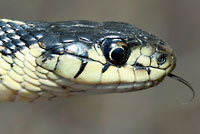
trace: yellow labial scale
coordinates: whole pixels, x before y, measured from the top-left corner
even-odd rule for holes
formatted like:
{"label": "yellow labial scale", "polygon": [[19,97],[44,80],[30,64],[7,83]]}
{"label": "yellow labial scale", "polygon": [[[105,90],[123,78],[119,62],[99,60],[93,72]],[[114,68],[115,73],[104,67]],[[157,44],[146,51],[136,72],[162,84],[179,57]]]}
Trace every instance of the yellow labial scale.
{"label": "yellow labial scale", "polygon": [[100,56],[104,56],[103,55],[101,48],[95,47],[95,48],[97,52]]}
{"label": "yellow labial scale", "polygon": [[23,79],[22,75],[20,75],[13,70],[10,70],[8,73],[9,76],[14,80],[18,82],[23,82],[24,79]]}
{"label": "yellow labial scale", "polygon": [[11,76],[6,75],[4,76],[2,76],[2,83],[9,88],[15,90],[21,90],[22,88],[20,84],[21,83],[19,83],[14,80],[9,77]]}
{"label": "yellow labial scale", "polygon": [[69,92],[67,90],[60,87],[56,87],[44,85],[42,85],[40,86],[42,90],[47,90],[51,92],[51,93],[56,92],[63,92],[61,93]]}
{"label": "yellow labial scale", "polygon": [[85,67],[82,73],[80,74],[79,75],[75,80],[74,78],[74,81],[86,84],[98,84],[100,83],[102,68],[103,68],[102,64],[101,64],[97,62],[89,61]]}
{"label": "yellow labial scale", "polygon": [[108,84],[119,83],[120,80],[119,77],[118,71],[116,67],[114,66],[109,66],[109,67],[103,74],[102,72],[101,83],[104,84]]}
{"label": "yellow labial scale", "polygon": [[39,66],[37,66],[36,69],[37,71],[43,74],[47,74],[49,71]]}
{"label": "yellow labial scale", "polygon": [[134,69],[136,80],[136,82],[143,82],[149,80],[149,76],[146,70],[144,69],[136,69],[135,71]]}
{"label": "yellow labial scale", "polygon": [[14,58],[14,61],[19,67],[23,68],[24,66],[23,62],[18,59],[19,58]]}
{"label": "yellow labial scale", "polygon": [[27,24],[21,21],[14,20],[4,19],[0,19],[2,21],[7,22],[5,23],[10,22],[11,22],[15,23],[19,25],[25,25]]}
{"label": "yellow labial scale", "polygon": [[48,98],[56,96],[54,95],[48,91],[40,91],[42,92],[38,92],[38,95],[42,97],[47,97]]}
{"label": "yellow labial scale", "polygon": [[22,84],[23,88],[31,91],[41,91],[41,88],[38,86],[36,86],[32,84],[27,82],[23,82]]}
{"label": "yellow labial scale", "polygon": [[106,60],[104,56],[100,56],[99,59],[100,62],[104,64],[106,64]]}
{"label": "yellow labial scale", "polygon": [[14,64],[12,68],[15,72],[21,75],[25,74],[24,73],[23,69],[16,64]]}
{"label": "yellow labial scale", "polygon": [[36,73],[32,71],[26,67],[24,68],[23,69],[25,74],[26,74],[31,77],[35,79],[38,79],[37,75],[35,74]]}
{"label": "yellow labial scale", "polygon": [[139,63],[143,65],[144,66],[150,66],[150,58],[146,56],[142,55],[137,59],[137,63]]}
{"label": "yellow labial scale", "polygon": [[157,62],[155,58],[152,58],[151,62],[151,66],[154,67],[158,67],[158,66]]}
{"label": "yellow labial scale", "polygon": [[57,64],[57,69],[56,67],[55,73],[56,73],[61,76],[65,78],[71,79],[75,78],[74,77],[77,73],[78,72],[81,65],[81,60],[80,60],[76,57],[69,55],[61,55],[59,58],[59,60]]}
{"label": "yellow labial scale", "polygon": [[60,86],[56,83],[47,79],[39,79],[39,82],[45,85],[50,86],[57,87]]}
{"label": "yellow labial scale", "polygon": [[165,71],[160,69],[152,68],[150,68],[151,72],[150,70],[150,80],[156,80],[163,77],[164,75],[165,77]]}
{"label": "yellow labial scale", "polygon": [[90,58],[98,61],[99,57],[99,56],[95,50],[93,46],[88,52],[88,57]]}
{"label": "yellow labial scale", "polygon": [[17,58],[21,61],[24,61],[24,54],[23,54],[19,51],[18,51],[14,54],[16,57]]}
{"label": "yellow labial scale", "polygon": [[2,58],[7,62],[10,64],[12,64],[14,62],[11,56],[6,56],[2,55]]}
{"label": "yellow labial scale", "polygon": [[154,51],[155,53],[155,48],[151,47],[153,46],[148,45],[141,48],[141,54],[146,56],[150,56],[153,55]]}
{"label": "yellow labial scale", "polygon": [[133,49],[130,55],[128,61],[127,59],[127,64],[132,65],[134,64],[137,59],[141,54],[140,51],[140,47],[136,47],[138,48]]}
{"label": "yellow labial scale", "polygon": [[56,66],[57,62],[59,56],[57,55],[52,55],[51,59],[46,59],[44,62],[44,58],[45,57],[41,56],[36,59],[37,64],[48,70],[54,70]]}
{"label": "yellow labial scale", "polygon": [[30,49],[30,54],[35,57],[39,57],[42,53],[42,49],[38,46]]}
{"label": "yellow labial scale", "polygon": [[36,58],[31,55],[32,54],[27,54],[26,56],[25,54],[25,58],[32,66],[36,67],[34,66],[37,66],[35,59]]}
{"label": "yellow labial scale", "polygon": [[29,69],[34,72],[36,70],[34,66],[31,65],[28,61],[24,61],[24,66],[28,68]]}
{"label": "yellow labial scale", "polygon": [[0,101],[11,101],[12,100],[14,95],[15,95],[15,91],[8,88],[1,83],[0,84]]}
{"label": "yellow labial scale", "polygon": [[29,54],[29,48],[25,47],[23,48],[25,49],[20,50],[21,53],[25,55]]}
{"label": "yellow labial scale", "polygon": [[47,74],[43,74],[37,71],[34,73],[36,74],[38,78],[44,79],[48,79],[49,78],[45,75]]}
{"label": "yellow labial scale", "polygon": [[28,76],[29,75],[24,75],[23,77],[25,81],[37,86],[41,85],[40,84],[40,82],[36,79],[34,79]]}
{"label": "yellow labial scale", "polygon": [[0,66],[0,75],[6,75],[8,72],[9,71],[2,69]]}
{"label": "yellow labial scale", "polygon": [[26,97],[31,99],[35,99],[39,97],[37,94],[38,93],[32,92],[24,89],[20,89],[22,90],[18,91],[18,95]]}
{"label": "yellow labial scale", "polygon": [[49,72],[48,74],[47,72],[47,77],[52,80],[57,80],[61,78],[61,77],[57,75],[53,72]]}
{"label": "yellow labial scale", "polygon": [[121,67],[118,69],[120,81],[121,83],[128,82],[135,82],[136,78],[135,80],[135,75],[133,71],[133,67],[129,65],[127,65],[122,67]]}
{"label": "yellow labial scale", "polygon": [[0,66],[2,69],[9,70],[11,67],[11,65],[3,59],[1,57],[0,59]]}

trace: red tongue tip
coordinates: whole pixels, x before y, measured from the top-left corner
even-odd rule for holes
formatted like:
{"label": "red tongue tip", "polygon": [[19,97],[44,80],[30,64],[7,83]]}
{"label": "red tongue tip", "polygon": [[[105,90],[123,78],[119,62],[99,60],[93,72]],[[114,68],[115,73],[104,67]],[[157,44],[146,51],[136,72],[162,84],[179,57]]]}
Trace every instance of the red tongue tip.
{"label": "red tongue tip", "polygon": [[168,74],[169,77],[174,79],[177,80],[185,85],[191,90],[193,95],[191,99],[189,100],[192,101],[195,97],[195,91],[189,82],[188,82],[182,78],[176,75],[169,73],[171,74]]}

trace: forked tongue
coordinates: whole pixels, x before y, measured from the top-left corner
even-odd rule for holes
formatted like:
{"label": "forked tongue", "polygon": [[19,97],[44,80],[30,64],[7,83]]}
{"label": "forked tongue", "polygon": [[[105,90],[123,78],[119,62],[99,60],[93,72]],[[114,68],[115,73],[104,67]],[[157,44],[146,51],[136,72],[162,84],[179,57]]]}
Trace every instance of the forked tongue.
{"label": "forked tongue", "polygon": [[[195,97],[195,92],[193,88],[190,83],[185,80],[182,78],[176,75],[169,73],[168,76],[173,79],[177,80],[185,85],[191,90],[193,95],[192,94],[192,98],[188,101],[191,102]],[[183,102],[183,105],[188,103],[189,102],[185,102],[184,104]]]}

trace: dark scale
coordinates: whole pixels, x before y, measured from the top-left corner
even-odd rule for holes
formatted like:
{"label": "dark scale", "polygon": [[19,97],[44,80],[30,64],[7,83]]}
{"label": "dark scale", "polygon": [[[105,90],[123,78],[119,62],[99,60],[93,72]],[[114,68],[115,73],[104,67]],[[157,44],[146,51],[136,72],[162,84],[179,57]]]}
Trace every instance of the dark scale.
{"label": "dark scale", "polygon": [[45,31],[33,31],[29,33],[31,34],[31,35],[38,39],[39,39],[45,36]]}
{"label": "dark scale", "polygon": [[16,45],[18,47],[25,47],[25,43],[20,40],[16,39],[12,39],[12,43]]}
{"label": "dark scale", "polygon": [[5,35],[1,35],[0,38],[0,40],[4,42],[8,42],[10,39]]}
{"label": "dark scale", "polygon": [[6,56],[8,55],[12,55],[12,53],[10,49],[6,48],[2,50],[1,49],[1,53]]}
{"label": "dark scale", "polygon": [[14,33],[8,33],[6,36],[11,39],[15,39],[16,38],[16,34]]}
{"label": "dark scale", "polygon": [[64,54],[64,48],[61,46],[57,47],[56,47],[51,50],[51,53],[54,54]]}
{"label": "dark scale", "polygon": [[36,40],[35,37],[32,36],[28,34],[27,35],[23,35],[21,36],[21,40],[26,42],[29,41],[35,41]]}
{"label": "dark scale", "polygon": [[76,41],[76,40],[72,34],[67,34],[65,35],[61,35],[60,37],[60,41],[63,43],[70,43]]}
{"label": "dark scale", "polygon": [[37,44],[37,41],[35,40],[33,41],[24,41],[26,46],[27,47],[28,47],[34,44]]}
{"label": "dark scale", "polygon": [[16,31],[16,34],[20,36],[23,36],[29,34],[29,33],[23,30],[18,30],[20,31]]}
{"label": "dark scale", "polygon": [[60,46],[61,44],[57,35],[51,34],[49,35],[48,35],[38,40],[38,42],[39,42],[44,46],[40,46],[43,48],[47,50],[51,50],[53,48],[57,46]]}
{"label": "dark scale", "polygon": [[35,37],[31,36],[33,35],[28,34],[26,35],[21,36],[21,38],[20,39],[24,42],[27,47],[28,47],[33,44],[37,43],[37,39],[36,41]]}
{"label": "dark scale", "polygon": [[8,32],[12,29],[9,27],[3,27],[2,30],[7,33],[10,33]]}
{"label": "dark scale", "polygon": [[4,45],[5,47],[9,49],[13,52],[15,52],[17,49],[15,45],[13,43],[9,42],[5,42]]}
{"label": "dark scale", "polygon": [[6,27],[6,23],[4,21],[0,21],[0,26],[1,28]]}
{"label": "dark scale", "polygon": [[7,22],[7,24],[11,26],[13,30],[17,31],[22,30],[24,29],[19,25],[13,22]]}

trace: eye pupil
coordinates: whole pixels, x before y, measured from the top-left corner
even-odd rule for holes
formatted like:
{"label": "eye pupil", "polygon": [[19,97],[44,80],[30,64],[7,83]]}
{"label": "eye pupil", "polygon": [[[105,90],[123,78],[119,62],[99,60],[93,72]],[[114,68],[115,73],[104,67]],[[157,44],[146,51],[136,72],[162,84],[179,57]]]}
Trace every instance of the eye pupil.
{"label": "eye pupil", "polygon": [[111,56],[112,60],[113,60],[118,63],[122,61],[125,57],[126,53],[125,52],[122,48],[118,48],[114,49],[111,53]]}

